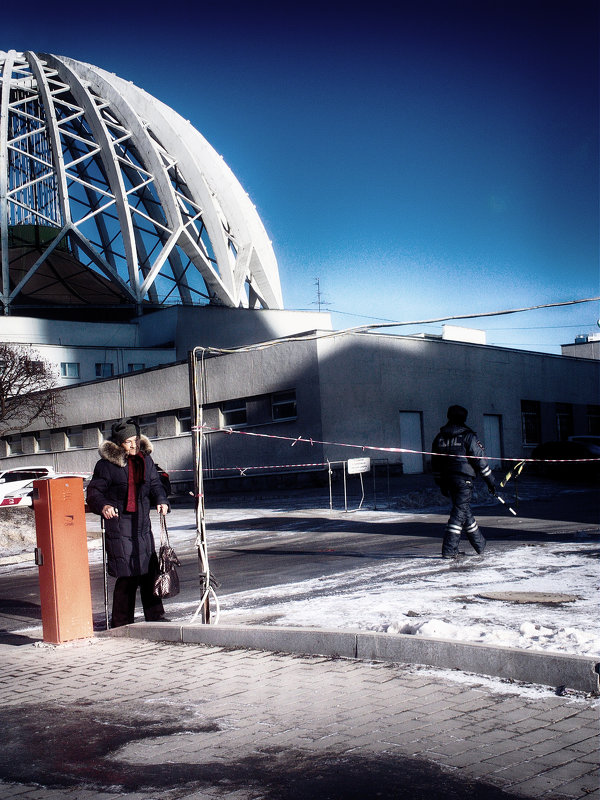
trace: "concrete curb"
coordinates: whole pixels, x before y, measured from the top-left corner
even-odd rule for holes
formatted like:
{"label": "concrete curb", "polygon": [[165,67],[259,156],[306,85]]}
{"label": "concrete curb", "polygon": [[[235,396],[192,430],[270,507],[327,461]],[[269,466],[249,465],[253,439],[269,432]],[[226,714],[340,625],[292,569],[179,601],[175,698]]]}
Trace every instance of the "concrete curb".
{"label": "concrete curb", "polygon": [[260,626],[182,625],[175,623],[154,623],[148,622],[116,628],[109,635],[190,644],[194,643],[233,648],[244,648],[279,652],[425,665],[438,668],[458,670],[528,683],[565,687],[593,694],[600,694],[600,664],[594,658],[549,652],[523,650],[512,648],[413,636],[404,634],[392,635],[385,633]]}

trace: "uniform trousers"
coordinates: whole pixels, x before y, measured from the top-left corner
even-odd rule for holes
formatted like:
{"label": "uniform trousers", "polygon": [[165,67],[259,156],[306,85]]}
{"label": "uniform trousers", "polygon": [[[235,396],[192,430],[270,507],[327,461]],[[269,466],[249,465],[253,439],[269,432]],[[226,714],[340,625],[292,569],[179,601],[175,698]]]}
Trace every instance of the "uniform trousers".
{"label": "uniform trousers", "polygon": [[445,479],[444,483],[452,503],[452,508],[446,528],[442,546],[442,556],[448,558],[456,557],[461,536],[463,531],[472,546],[479,555],[484,552],[486,541],[480,530],[472,513],[470,505],[473,489],[473,480],[467,477],[455,475]]}

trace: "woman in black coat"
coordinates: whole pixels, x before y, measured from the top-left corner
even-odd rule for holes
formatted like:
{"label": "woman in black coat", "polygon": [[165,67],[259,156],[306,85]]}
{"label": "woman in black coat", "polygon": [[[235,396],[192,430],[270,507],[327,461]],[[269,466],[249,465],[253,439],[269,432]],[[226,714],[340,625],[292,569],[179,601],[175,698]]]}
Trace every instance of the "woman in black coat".
{"label": "woman in black coat", "polygon": [[90,510],[104,517],[108,573],[116,578],[114,590],[111,627],[117,627],[134,622],[136,596],[139,585],[145,620],[150,621],[166,621],[161,599],[154,595],[153,586],[158,570],[158,564],[150,520],[150,506],[155,506],[159,514],[166,514],[169,509],[166,495],[155,465],[151,457],[152,445],[146,437],[140,435],[139,427],[134,419],[121,419],[113,424],[110,439],[102,443],[99,449],[100,459],[97,463],[87,490],[87,502]]}

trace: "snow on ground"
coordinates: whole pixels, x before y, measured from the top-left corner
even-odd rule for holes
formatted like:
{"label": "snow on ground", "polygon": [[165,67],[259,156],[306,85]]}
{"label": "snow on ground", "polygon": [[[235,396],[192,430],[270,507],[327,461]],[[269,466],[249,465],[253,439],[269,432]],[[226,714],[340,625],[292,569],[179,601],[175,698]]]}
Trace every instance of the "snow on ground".
{"label": "snow on ground", "polygon": [[[258,593],[254,591],[221,597],[221,622],[230,624],[247,623],[339,629],[356,629],[471,641],[487,644],[596,656],[600,655],[600,634],[597,623],[600,609],[597,564],[598,546],[594,544],[544,544],[520,547],[517,555],[514,548],[493,551],[493,544],[484,560],[469,556],[455,565],[437,557],[388,560],[323,578],[271,587]],[[497,591],[558,593],[571,595],[578,599],[558,605],[542,604],[519,604],[510,601],[483,599],[482,594]]]}
{"label": "snow on ground", "polygon": [[[599,543],[580,541],[568,543],[502,544],[491,541],[483,559],[468,555],[457,562],[443,561],[438,554],[428,555],[417,549],[412,556],[391,554],[366,561],[362,567],[310,580],[271,586],[265,589],[219,596],[221,624],[262,624],[333,629],[356,629],[408,634],[597,657],[600,653],[598,557],[600,553]],[[255,542],[256,532],[218,531],[218,525],[240,519],[240,509],[212,512],[209,528],[209,546],[227,543],[232,547]],[[519,604],[513,601],[484,599],[481,595],[491,592],[545,593],[569,595],[576,599],[561,604],[543,603]],[[169,530],[175,549],[188,545],[194,533],[175,516]],[[186,621],[196,609],[195,604],[179,602],[175,599],[168,601],[169,618]],[[243,517],[272,515],[269,511],[252,509],[243,511]],[[267,535],[281,544],[287,532],[282,528]],[[389,517],[389,512],[366,512],[382,521]],[[289,533],[297,532],[298,519]],[[267,543],[267,536],[261,536],[261,543]]]}

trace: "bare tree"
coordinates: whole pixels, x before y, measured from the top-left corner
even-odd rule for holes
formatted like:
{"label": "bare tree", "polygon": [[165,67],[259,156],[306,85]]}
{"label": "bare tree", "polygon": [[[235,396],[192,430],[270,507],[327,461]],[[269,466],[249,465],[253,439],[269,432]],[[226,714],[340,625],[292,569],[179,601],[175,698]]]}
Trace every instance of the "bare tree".
{"label": "bare tree", "polygon": [[57,384],[57,378],[48,362],[41,359],[38,353],[27,346],[0,343],[0,435],[24,430],[39,418],[49,427],[57,423],[59,416],[58,410],[59,398]]}

